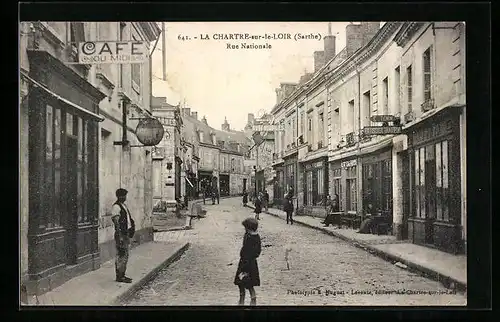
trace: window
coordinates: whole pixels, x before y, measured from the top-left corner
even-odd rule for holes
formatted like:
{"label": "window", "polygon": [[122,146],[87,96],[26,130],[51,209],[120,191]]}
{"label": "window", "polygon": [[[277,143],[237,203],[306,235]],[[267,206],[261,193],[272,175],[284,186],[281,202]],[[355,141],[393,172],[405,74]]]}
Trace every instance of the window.
{"label": "window", "polygon": [[349,117],[348,121],[350,128],[350,132],[354,131],[354,124],[356,123],[354,117],[355,113],[354,112],[354,99],[348,102],[348,114],[347,114]]}
{"label": "window", "polygon": [[72,46],[75,50],[77,50],[79,41],[80,42],[85,42],[84,22],[70,22],[70,42]]}
{"label": "window", "polygon": [[411,112],[412,110],[412,95],[413,97],[412,88],[413,81],[412,78],[412,67],[411,65],[407,67],[407,104],[408,112]]}
{"label": "window", "polygon": [[307,197],[305,201],[305,204],[308,205],[312,205],[313,203],[313,172],[311,171],[307,171],[306,174],[306,185],[307,191],[306,195]]}
{"label": "window", "polygon": [[324,198],[325,198],[324,191],[324,168],[318,168],[317,171],[317,195],[315,199],[316,203],[316,205],[320,205]]}
{"label": "window", "polygon": [[371,123],[370,119],[371,115],[371,106],[370,91],[368,91],[363,94],[363,113],[364,119],[363,117],[364,122],[364,126],[369,126]]}
{"label": "window", "polygon": [[[136,93],[140,95],[141,93],[141,72],[142,72],[140,63],[133,63],[132,62],[131,67],[132,87]],[[138,41],[138,40],[134,35],[133,39],[134,41]]]}
{"label": "window", "polygon": [[292,118],[291,124],[292,128],[292,134],[293,142],[291,143],[295,143],[296,141],[297,133],[296,122],[295,118],[296,117]]}
{"label": "window", "polygon": [[347,211],[356,211],[357,209],[357,198],[356,175],[356,166],[351,166],[346,169],[346,177],[347,175],[346,184],[346,197]]}
{"label": "window", "polygon": [[392,215],[392,168],[391,159],[388,159],[381,162],[382,170],[382,175],[381,179],[382,189],[381,211],[385,212],[388,215]]}
{"label": "window", "polygon": [[416,149],[415,154],[415,162],[414,166],[415,170],[415,190],[414,192],[415,198],[414,202],[415,206],[415,216],[419,218],[425,218],[425,166],[424,162],[425,152],[425,148]]}
{"label": "window", "polygon": [[448,204],[449,200],[448,161],[449,157],[448,153],[449,149],[448,145],[448,141],[438,142],[435,146],[436,152],[436,206],[437,220],[442,221],[450,221]]}
{"label": "window", "polygon": [[[89,133],[97,128],[87,128],[87,121],[81,118],[63,111],[57,107],[46,105],[44,122],[45,132],[44,144],[42,148],[44,152],[43,175],[41,186],[35,189],[43,194],[41,209],[39,227],[43,229],[61,228],[63,215],[66,211],[64,204],[66,200],[75,206],[78,222],[83,223],[90,222],[93,206],[92,204],[95,200],[93,184],[95,183],[96,169],[91,165],[96,164],[95,145],[94,141],[88,142],[88,137],[94,138]],[[66,143],[66,150],[63,156],[61,148],[64,139]],[[61,171],[66,167],[67,171]]]}
{"label": "window", "polygon": [[300,134],[303,135],[304,133],[304,124],[305,116],[304,112],[301,112],[300,121]]}
{"label": "window", "polygon": [[388,78],[386,77],[383,81],[382,87],[383,93],[383,112],[384,114],[388,114],[388,104],[389,98],[388,91],[389,93],[388,86]]}
{"label": "window", "polygon": [[423,57],[423,66],[424,88],[424,101],[429,101],[432,97],[432,87],[431,66],[432,65],[431,58],[432,46],[431,46],[424,52]]}
{"label": "window", "polygon": [[401,110],[400,103],[400,67],[398,66],[395,70],[395,78],[394,82],[395,86],[396,104],[395,109],[395,114],[399,114]]}

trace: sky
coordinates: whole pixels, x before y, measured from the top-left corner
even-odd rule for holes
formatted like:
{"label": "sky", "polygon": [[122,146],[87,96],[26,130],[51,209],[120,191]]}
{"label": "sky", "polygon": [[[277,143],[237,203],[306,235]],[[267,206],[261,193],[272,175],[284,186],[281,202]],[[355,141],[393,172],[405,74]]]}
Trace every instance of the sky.
{"label": "sky", "polygon": [[[162,80],[163,75],[162,52],[162,38],[158,43],[153,54],[153,95],[167,97],[168,103],[175,105],[185,101],[185,106],[198,113],[199,119],[205,115],[210,126],[220,129],[225,117],[233,130],[242,130],[246,124],[248,112],[258,115],[271,110],[276,103],[276,90],[281,82],[297,82],[305,72],[313,72],[314,66],[313,51],[323,50],[323,37],[328,35],[328,22],[165,22],[166,34],[166,81]],[[214,40],[213,34],[245,33],[258,35],[283,33],[291,35],[292,39],[248,40]],[[345,47],[345,27],[350,22],[331,22],[332,34],[336,36],[336,54]],[[257,45],[271,44],[272,49],[227,49],[227,43],[234,45],[253,43]],[[297,33],[304,35],[319,35],[321,39],[302,39],[297,41],[293,39]],[[200,40],[201,34],[209,36],[210,40]]]}

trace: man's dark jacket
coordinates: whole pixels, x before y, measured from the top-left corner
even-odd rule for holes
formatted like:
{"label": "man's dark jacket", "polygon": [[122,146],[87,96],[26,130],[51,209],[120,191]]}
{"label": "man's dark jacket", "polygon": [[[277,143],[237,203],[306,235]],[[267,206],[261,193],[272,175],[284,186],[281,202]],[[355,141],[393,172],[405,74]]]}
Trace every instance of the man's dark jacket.
{"label": "man's dark jacket", "polygon": [[135,223],[132,217],[130,215],[131,227],[128,227],[128,225],[127,218],[128,214],[127,210],[123,207],[121,203],[117,202],[115,202],[120,208],[120,215],[118,221],[119,228],[122,235],[125,235],[125,232],[129,232],[127,234],[129,238],[133,238],[133,237],[135,233]]}

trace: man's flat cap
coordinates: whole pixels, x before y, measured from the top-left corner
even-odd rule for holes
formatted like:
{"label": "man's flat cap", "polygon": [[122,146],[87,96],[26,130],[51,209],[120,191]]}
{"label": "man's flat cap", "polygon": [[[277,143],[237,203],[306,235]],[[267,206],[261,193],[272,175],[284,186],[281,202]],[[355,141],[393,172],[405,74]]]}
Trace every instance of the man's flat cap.
{"label": "man's flat cap", "polygon": [[120,188],[116,190],[116,197],[119,197],[126,196],[128,192],[126,189]]}

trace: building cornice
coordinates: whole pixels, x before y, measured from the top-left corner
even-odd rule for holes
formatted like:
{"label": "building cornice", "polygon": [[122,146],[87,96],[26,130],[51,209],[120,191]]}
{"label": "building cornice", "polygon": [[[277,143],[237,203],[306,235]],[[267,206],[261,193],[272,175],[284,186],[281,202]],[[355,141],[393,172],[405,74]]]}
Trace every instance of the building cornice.
{"label": "building cornice", "polygon": [[335,59],[331,60],[324,66],[307,82],[299,87],[290,95],[278,104],[272,109],[271,113],[276,113],[283,108],[287,109],[292,102],[297,99],[303,94],[307,95],[313,92],[320,86],[334,82],[349,73],[359,65],[374,55],[387,41],[390,35],[391,35],[401,26],[401,22],[389,22],[384,25],[370,41],[363,47],[359,49],[352,55],[343,61],[332,70],[328,70],[327,66]]}
{"label": "building cornice", "polygon": [[396,34],[393,39],[393,40],[398,46],[403,47],[410,41],[413,35],[421,28],[426,24],[422,22],[405,22],[400,29]]}

